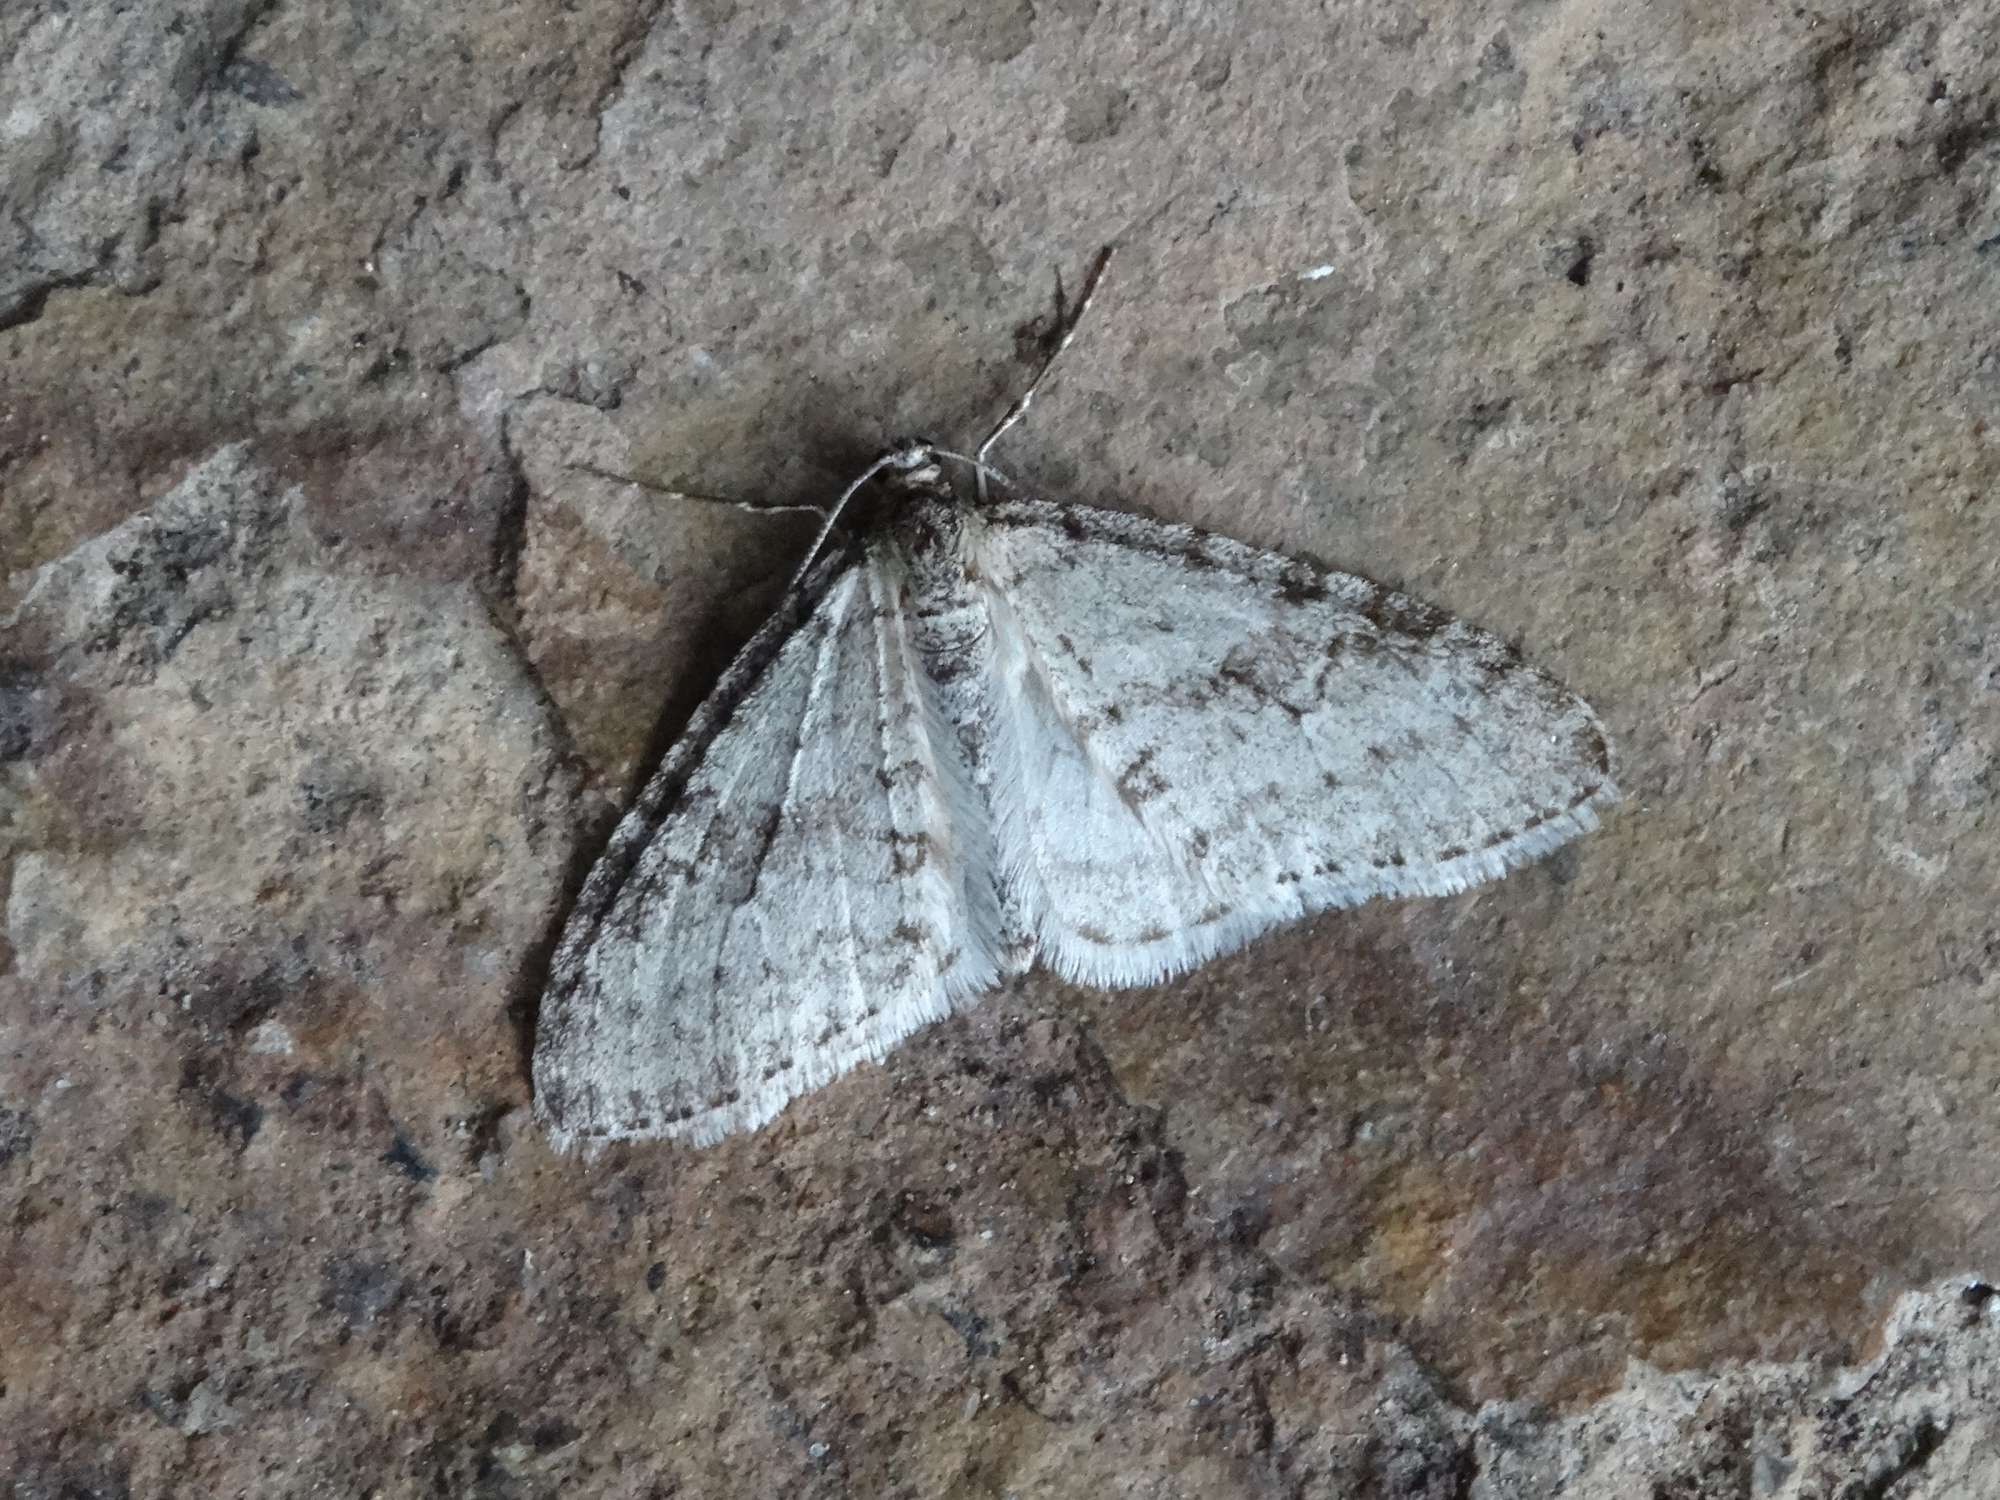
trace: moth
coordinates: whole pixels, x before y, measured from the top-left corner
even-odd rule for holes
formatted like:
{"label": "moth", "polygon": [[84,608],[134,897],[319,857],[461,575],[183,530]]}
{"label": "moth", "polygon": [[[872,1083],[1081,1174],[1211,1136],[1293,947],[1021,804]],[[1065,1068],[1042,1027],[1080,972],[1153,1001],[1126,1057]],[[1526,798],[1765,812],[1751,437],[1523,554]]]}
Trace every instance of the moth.
{"label": "moth", "polygon": [[[1041,375],[970,460],[919,439],[896,443],[847,488],[860,522],[836,535],[834,517],[773,616],[736,658],[614,832],[568,916],[542,1003],[534,1059],[537,1114],[559,1146],[662,1136],[704,1144],[766,1122],[786,1104],[1040,963],[1071,980],[1105,988],[1151,984],[1309,914],[1384,897],[1449,894],[1501,875],[1589,830],[1616,795],[1607,735],[1589,705],[1492,636],[1395,590],[1178,524],[987,489],[986,449],[1026,410]],[[1079,317],[1105,261],[1100,256],[1076,306]],[[969,497],[953,479],[963,464],[978,480]],[[1075,331],[1070,317],[1043,373]]]}

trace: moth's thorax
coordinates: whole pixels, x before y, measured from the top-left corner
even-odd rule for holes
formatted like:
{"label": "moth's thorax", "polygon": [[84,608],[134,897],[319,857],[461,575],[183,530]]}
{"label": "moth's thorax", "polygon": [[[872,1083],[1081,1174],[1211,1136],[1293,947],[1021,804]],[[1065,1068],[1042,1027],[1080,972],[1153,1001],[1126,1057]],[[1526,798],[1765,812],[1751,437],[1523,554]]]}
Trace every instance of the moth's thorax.
{"label": "moth's thorax", "polygon": [[972,647],[986,632],[987,608],[974,585],[969,567],[968,511],[956,497],[910,496],[901,501],[888,521],[888,532],[905,583],[904,605],[910,621],[913,644],[928,657],[960,653]]}
{"label": "moth's thorax", "polygon": [[906,440],[890,448],[891,462],[883,475],[875,525],[890,538],[908,576],[914,603],[920,612],[943,613],[966,586],[967,512],[932,445],[922,440]]}
{"label": "moth's thorax", "polygon": [[895,497],[885,517],[886,528],[914,572],[929,574],[962,567],[966,544],[966,518],[962,504],[956,497],[912,493]]}

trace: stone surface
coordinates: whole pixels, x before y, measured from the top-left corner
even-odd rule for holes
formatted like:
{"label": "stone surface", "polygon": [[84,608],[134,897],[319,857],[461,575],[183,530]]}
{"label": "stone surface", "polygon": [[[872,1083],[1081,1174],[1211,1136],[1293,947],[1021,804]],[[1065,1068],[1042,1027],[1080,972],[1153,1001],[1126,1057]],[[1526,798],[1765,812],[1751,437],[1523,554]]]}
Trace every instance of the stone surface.
{"label": "stone surface", "polygon": [[[30,0],[0,15],[0,1465],[18,1496],[756,1494],[1946,1497],[1997,1493],[1994,1264],[2000,1261],[2000,933],[1992,909],[2000,654],[1992,405],[2000,347],[2000,31],[1979,8],[1868,3],[1748,13],[1579,4],[1129,6],[1086,0],[906,0],[867,8],[635,3],[314,6]],[[1049,322],[1051,279],[1115,239],[1121,250],[1088,327],[1000,460],[1032,486],[1202,524],[1393,581],[1513,638],[1605,711],[1630,799],[1597,836],[1486,891],[1321,919],[1160,989],[1111,997],[1032,980],[721,1147],[554,1157],[531,1126],[526,1067],[536,993],[564,907],[617,805],[778,591],[811,527],[667,494],[820,501],[894,433],[972,442],[1020,384]]]}

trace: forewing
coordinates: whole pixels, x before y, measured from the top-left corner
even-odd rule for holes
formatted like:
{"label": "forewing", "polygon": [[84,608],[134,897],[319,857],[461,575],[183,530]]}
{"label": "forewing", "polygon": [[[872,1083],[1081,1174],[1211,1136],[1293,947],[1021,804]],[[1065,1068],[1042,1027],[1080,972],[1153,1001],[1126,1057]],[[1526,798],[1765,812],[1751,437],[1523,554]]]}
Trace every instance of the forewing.
{"label": "forewing", "polygon": [[580,897],[552,968],[534,1053],[537,1108],[558,1144],[630,1137],[686,1137],[702,1143],[764,1122],[791,1098],[834,1077],[994,982],[989,919],[968,916],[965,839],[946,806],[951,781],[895,609],[891,562],[874,556],[825,564],[741,655],[618,829]]}
{"label": "forewing", "polygon": [[1023,873],[1044,960],[1069,975],[1105,984],[1143,983],[1235,946],[1275,923],[1382,895],[1446,894],[1498,875],[1595,825],[1595,809],[1615,798],[1606,739],[1590,707],[1492,637],[1389,589],[1182,527],[1081,507],[1018,500],[987,509],[976,543],[1000,641],[1000,695],[1016,728],[1018,796],[999,822],[1003,858]]}

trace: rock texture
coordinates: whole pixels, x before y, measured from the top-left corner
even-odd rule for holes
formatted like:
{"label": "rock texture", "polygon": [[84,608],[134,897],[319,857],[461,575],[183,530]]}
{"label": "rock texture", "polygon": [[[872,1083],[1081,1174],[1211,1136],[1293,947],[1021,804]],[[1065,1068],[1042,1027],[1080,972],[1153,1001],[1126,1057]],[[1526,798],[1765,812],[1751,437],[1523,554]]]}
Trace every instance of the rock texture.
{"label": "rock texture", "polygon": [[[1996,777],[2000,756],[2000,533],[1989,420],[2000,353],[2000,30],[1979,7],[1856,3],[1769,12],[1530,2],[1411,7],[924,0],[800,9],[717,0],[342,6],[27,0],[0,13],[0,1461],[14,1497],[345,1494],[1953,1497],[2000,1493],[2000,1183]],[[820,501],[895,432],[972,441],[1021,383],[1049,325],[1051,281],[1112,240],[1121,248],[1090,325],[1001,458],[1029,486],[1198,523],[1376,575],[1511,636],[1605,711],[1630,799],[1598,836],[1491,889],[1315,921],[1159,990],[1107,997],[1036,978],[719,1148],[554,1156],[531,1125],[526,1062],[548,946],[609,818],[797,563],[811,524],[686,498]]]}

